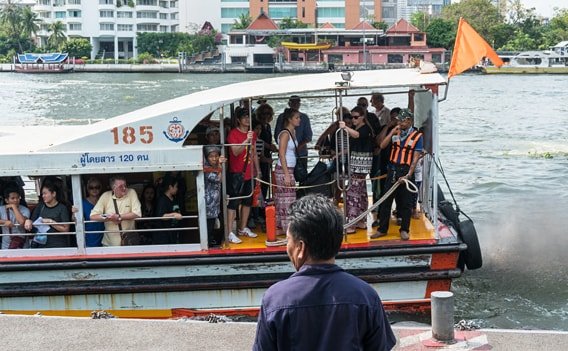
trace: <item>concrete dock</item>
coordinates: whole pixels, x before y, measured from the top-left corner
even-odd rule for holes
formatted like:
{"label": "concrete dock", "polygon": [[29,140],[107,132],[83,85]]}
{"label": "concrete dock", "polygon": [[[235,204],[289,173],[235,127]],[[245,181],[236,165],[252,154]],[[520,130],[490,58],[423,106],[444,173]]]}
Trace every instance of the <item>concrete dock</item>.
{"label": "concrete dock", "polygon": [[[5,350],[134,350],[138,351],[147,350],[213,350],[217,351],[232,350],[251,350],[254,339],[256,323],[213,323],[185,320],[140,320],[118,319],[97,319],[62,317],[28,316],[0,315],[0,328],[2,336],[0,349]],[[433,345],[430,330],[425,327],[409,327],[394,325],[398,343],[395,350],[563,350],[568,350],[568,332],[482,329],[455,333],[456,343],[449,345]]]}

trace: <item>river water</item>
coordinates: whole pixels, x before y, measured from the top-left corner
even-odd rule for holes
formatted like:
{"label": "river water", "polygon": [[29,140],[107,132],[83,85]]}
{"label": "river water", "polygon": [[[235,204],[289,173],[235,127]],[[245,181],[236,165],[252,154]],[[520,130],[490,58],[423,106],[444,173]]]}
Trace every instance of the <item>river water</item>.
{"label": "river water", "polygon": [[[453,79],[449,87],[448,99],[440,104],[441,118],[440,132],[442,165],[460,207],[474,219],[484,255],[484,267],[476,271],[466,271],[463,277],[455,281],[453,288],[456,295],[456,319],[472,319],[482,327],[568,330],[568,187],[568,106],[567,102],[568,76],[497,76],[463,75]],[[239,81],[264,78],[268,75],[222,74],[197,75],[161,74],[105,74],[27,75],[3,72],[0,76],[0,125],[67,124],[107,118],[158,102],[204,89]],[[310,100],[304,103],[303,110],[309,111],[315,134],[320,133],[328,123],[331,109],[327,102]],[[386,105],[390,107],[406,105],[405,97],[387,95]],[[274,106],[277,112],[285,106],[281,103]],[[310,111],[308,104],[313,105],[315,112]]]}

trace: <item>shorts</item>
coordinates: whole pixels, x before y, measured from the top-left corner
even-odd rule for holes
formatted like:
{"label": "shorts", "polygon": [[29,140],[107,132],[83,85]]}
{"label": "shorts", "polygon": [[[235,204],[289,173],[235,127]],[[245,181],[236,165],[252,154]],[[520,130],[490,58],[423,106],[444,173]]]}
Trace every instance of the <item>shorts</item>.
{"label": "shorts", "polygon": [[[232,186],[233,182],[230,178],[227,184],[228,184],[228,189],[229,196],[233,197],[248,196],[248,197],[241,199],[230,200],[228,204],[227,208],[231,210],[237,210],[240,205],[251,207],[252,203],[252,190],[253,188],[251,184],[251,180],[245,180],[241,191],[239,194],[238,189],[233,189]],[[233,174],[229,173],[229,178]]]}

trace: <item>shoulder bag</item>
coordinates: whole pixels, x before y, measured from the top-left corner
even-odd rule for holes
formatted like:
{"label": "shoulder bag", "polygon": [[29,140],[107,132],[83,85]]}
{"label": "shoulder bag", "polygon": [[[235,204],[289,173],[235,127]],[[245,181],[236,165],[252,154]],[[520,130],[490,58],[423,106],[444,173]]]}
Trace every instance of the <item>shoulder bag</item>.
{"label": "shoulder bag", "polygon": [[[9,249],[20,249],[24,247],[25,240],[24,237],[18,236],[11,236],[10,238]],[[9,210],[6,206],[6,211],[7,219],[10,220]],[[9,233],[13,235],[12,229],[11,227],[8,227]]]}
{"label": "shoulder bag", "polygon": [[295,148],[296,164],[294,168],[294,177],[296,181],[301,183],[305,181],[308,177],[308,172],[306,167],[304,163],[300,161],[298,154],[297,144],[296,141],[292,135],[292,133],[287,129],[286,129],[293,141]]}
{"label": "shoulder bag", "polygon": [[[118,227],[120,232],[121,240],[121,246],[128,246],[139,245],[140,243],[140,238],[139,233],[135,232],[122,232],[123,229],[121,223],[118,223]],[[120,215],[117,204],[117,200],[113,197],[113,201],[115,212],[116,214]]]}

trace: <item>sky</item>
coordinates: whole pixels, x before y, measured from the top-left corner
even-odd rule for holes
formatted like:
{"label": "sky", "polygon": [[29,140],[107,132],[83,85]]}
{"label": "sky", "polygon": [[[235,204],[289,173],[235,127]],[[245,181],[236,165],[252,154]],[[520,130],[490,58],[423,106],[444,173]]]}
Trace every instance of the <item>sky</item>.
{"label": "sky", "polygon": [[568,8],[568,0],[521,0],[523,4],[524,4],[526,8],[530,8],[534,7],[536,9],[536,13],[545,17],[551,18],[554,14],[554,10],[553,12],[554,7],[563,8]]}

